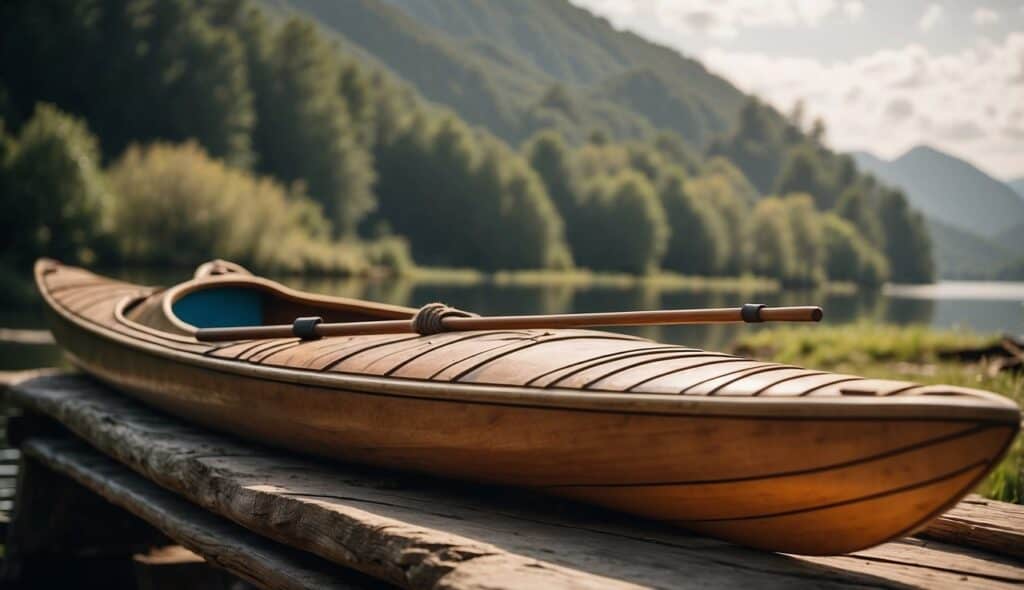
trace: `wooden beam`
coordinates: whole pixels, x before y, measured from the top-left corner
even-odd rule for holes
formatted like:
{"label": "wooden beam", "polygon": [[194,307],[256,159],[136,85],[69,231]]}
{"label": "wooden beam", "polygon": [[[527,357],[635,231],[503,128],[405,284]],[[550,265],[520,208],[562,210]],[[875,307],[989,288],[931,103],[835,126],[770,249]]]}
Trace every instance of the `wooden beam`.
{"label": "wooden beam", "polygon": [[87,380],[71,376],[48,376],[20,383],[9,392],[13,401],[27,409],[53,417],[86,441],[149,479],[259,534],[406,588],[490,588],[531,586],[544,588],[687,587],[814,585],[826,587],[870,586],[887,587],[954,585],[965,588],[1007,587],[1024,570],[1019,563],[990,555],[966,565],[947,544],[940,551],[916,541],[887,544],[864,555],[808,559],[754,551],[608,512],[515,490],[454,483],[345,465],[325,463],[263,448],[188,425],[154,411]]}
{"label": "wooden beam", "polygon": [[109,501],[147,522],[176,542],[202,556],[212,565],[219,567],[260,587],[287,590],[311,590],[321,588],[351,590],[378,586],[373,580],[345,570],[316,557],[272,542],[195,506],[183,499],[159,487],[72,437],[28,439],[21,447],[25,455],[56,472],[67,476]]}
{"label": "wooden beam", "polygon": [[919,536],[949,543],[959,544],[1014,557],[1024,559],[1024,506],[989,500],[977,495],[971,495],[951,510],[931,523]]}

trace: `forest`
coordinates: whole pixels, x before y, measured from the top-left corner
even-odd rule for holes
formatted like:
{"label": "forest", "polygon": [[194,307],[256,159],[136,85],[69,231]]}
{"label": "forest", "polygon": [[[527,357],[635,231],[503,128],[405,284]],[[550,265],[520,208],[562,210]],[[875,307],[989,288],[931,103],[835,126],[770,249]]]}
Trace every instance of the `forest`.
{"label": "forest", "polygon": [[[926,224],[902,194],[859,172],[852,158],[830,151],[820,121],[807,121],[799,109],[784,115],[751,96],[740,106],[737,118],[718,132],[671,121],[675,110],[663,108],[664,124],[625,131],[578,93],[557,82],[541,90],[527,117],[501,132],[426,98],[392,70],[347,46],[313,20],[244,0],[41,0],[8,2],[0,6],[0,208],[0,267],[20,270],[42,255],[95,266],[184,266],[221,256],[265,272],[362,274],[382,269],[401,274],[416,265],[498,270],[570,270],[640,274],[666,272],[706,276],[758,275],[796,286],[843,280],[869,286],[886,282],[929,282],[935,276]],[[653,97],[629,85],[607,90],[627,103]]]}

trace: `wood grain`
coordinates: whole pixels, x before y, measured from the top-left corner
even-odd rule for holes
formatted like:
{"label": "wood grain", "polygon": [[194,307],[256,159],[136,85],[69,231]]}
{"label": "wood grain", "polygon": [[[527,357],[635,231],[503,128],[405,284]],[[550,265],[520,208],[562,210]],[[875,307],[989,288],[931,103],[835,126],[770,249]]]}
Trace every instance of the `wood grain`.
{"label": "wood grain", "polygon": [[920,535],[931,539],[968,546],[983,550],[1024,559],[1024,506],[989,500],[976,495],[972,495],[931,523]]}
{"label": "wood grain", "polygon": [[567,503],[542,501],[530,493],[446,482],[299,458],[246,444],[181,423],[102,388],[94,382],[70,376],[50,376],[20,384],[12,390],[12,399],[24,408],[53,417],[95,447],[122,462],[146,478],[257,533],[406,588],[604,588],[640,586],[662,588],[699,587],[930,587],[997,588],[1016,584],[1022,572],[1021,562],[986,554],[968,554],[947,545],[909,541],[885,545],[860,555],[819,558],[796,558],[751,550],[612,513]]}
{"label": "wood grain", "polygon": [[[410,315],[403,308],[302,294],[259,278],[229,275],[191,281],[162,292],[111,281],[106,300],[101,279],[86,272],[44,261],[37,266],[37,280],[52,315],[52,330],[75,364],[102,380],[154,406],[194,422],[264,443],[327,457],[468,480],[527,487],[626,511],[758,548],[795,553],[844,553],[878,544],[921,526],[963,496],[998,460],[1020,426],[1020,411],[1007,399],[977,390],[842,376],[822,382],[822,372],[657,343],[626,335],[583,330],[507,330],[418,335],[371,335],[304,342],[294,338],[259,340],[217,347],[140,323],[129,318],[139,305],[164,310],[166,324],[182,323],[169,313],[175,296],[226,285],[261,290],[266,322],[276,307],[307,305],[318,314],[329,307],[344,317]],[[657,354],[636,356],[636,351],[654,348]]]}
{"label": "wood grain", "polygon": [[278,545],[197,507],[148,481],[73,438],[30,438],[21,447],[24,454],[51,469],[69,477],[116,505],[141,518],[176,542],[201,555],[208,563],[224,569],[262,588],[297,590],[333,589],[352,590],[382,586],[306,553]]}

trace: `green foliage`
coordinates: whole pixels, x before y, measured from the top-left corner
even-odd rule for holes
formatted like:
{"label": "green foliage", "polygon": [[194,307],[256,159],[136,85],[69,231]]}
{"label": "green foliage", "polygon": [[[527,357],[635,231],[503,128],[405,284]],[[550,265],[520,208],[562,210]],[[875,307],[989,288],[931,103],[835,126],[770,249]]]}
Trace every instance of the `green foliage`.
{"label": "green foliage", "polygon": [[747,271],[751,242],[750,238],[751,232],[750,212],[753,201],[743,188],[736,189],[738,180],[732,173],[738,174],[743,181],[740,187],[750,187],[734,167],[726,166],[705,166],[702,174],[687,181],[686,191],[699,201],[705,203],[716,212],[721,221],[719,236],[716,240],[722,254],[721,273],[731,275],[738,275]]}
{"label": "green foliage", "polygon": [[885,235],[882,229],[881,222],[876,209],[872,204],[869,190],[875,184],[871,182],[867,187],[864,182],[849,186],[841,195],[835,210],[838,215],[852,224],[869,243],[882,247],[885,242]]}
{"label": "green foliage", "polygon": [[832,187],[828,185],[828,181],[819,156],[810,144],[801,144],[789,150],[781,170],[774,183],[774,194],[804,193],[810,195],[821,210],[831,208],[830,200]]}
{"label": "green foliage", "polygon": [[[273,20],[248,0],[42,0],[0,4],[0,109],[15,132],[22,128],[40,98],[87,118],[97,132],[107,159],[117,157],[132,142],[196,140],[190,156],[151,155],[136,147],[130,157],[184,168],[211,155],[230,165],[273,177],[284,198],[262,195],[247,201],[224,197],[239,218],[277,216],[284,236],[294,232],[296,266],[325,269],[349,263],[311,252],[334,252],[331,239],[357,244],[359,235],[403,235],[422,263],[483,269],[564,269],[575,262],[598,271],[647,273],[662,265],[685,274],[758,274],[792,284],[814,284],[827,275],[877,284],[888,264],[896,280],[928,280],[932,275],[927,228],[902,198],[858,173],[853,161],[823,147],[824,127],[817,123],[805,132],[800,112],[788,119],[673,52],[619,32],[567,3],[480,3],[467,0],[379,1],[267,0],[283,17]],[[181,200],[168,211],[203,211],[194,225],[177,218],[167,232],[194,237],[182,252],[136,234],[128,222],[117,225],[127,258],[177,265],[205,247],[242,252],[259,267],[284,265],[244,233],[228,233],[232,245],[215,242],[207,222],[220,226],[228,210],[163,188]],[[104,228],[68,214],[78,229],[47,246],[86,255],[104,244]],[[430,106],[414,91],[378,66],[377,58],[405,78],[427,97],[453,106],[460,116]],[[0,162],[6,171],[21,157],[19,143],[0,138]],[[398,259],[408,255],[399,244],[361,255]],[[196,165],[204,179],[227,178],[217,165]],[[774,190],[779,194],[806,193],[813,199],[761,199],[760,195]],[[821,217],[832,209],[856,228],[855,236],[840,220]],[[516,143],[529,134],[520,155],[497,137]],[[32,171],[23,166],[0,181],[11,182]],[[292,7],[315,17],[318,23],[293,18]],[[29,258],[44,246],[32,241],[22,257]],[[35,207],[35,198],[22,198],[14,207]],[[326,36],[317,24],[344,36]],[[19,194],[2,186],[5,200]],[[10,233],[25,236],[18,221]],[[130,176],[119,163],[119,180]]]}
{"label": "green foliage", "polygon": [[699,191],[696,195],[687,190],[693,186],[687,182],[683,173],[677,169],[668,173],[661,183],[659,195],[671,233],[663,265],[667,270],[696,275],[719,275],[724,269],[730,254],[727,233],[721,216],[705,193]]}
{"label": "green foliage", "polygon": [[934,271],[931,253],[931,243],[923,217],[918,213],[910,209],[904,195],[898,191],[882,189],[879,199],[879,215],[885,239],[885,254],[889,262],[892,280],[899,282],[914,283],[931,282],[934,278]]}
{"label": "green foliage", "polygon": [[71,262],[90,263],[95,260],[97,247],[102,241],[101,216],[110,199],[99,166],[99,153],[96,140],[82,121],[64,114],[51,105],[41,104],[23,127],[16,141],[6,135],[0,125],[0,208],[4,213],[0,218],[0,261],[16,266],[27,266],[35,257],[45,255]]}
{"label": "green foliage", "polygon": [[[352,235],[363,216],[375,207],[371,186],[375,177],[366,145],[368,129],[358,129],[349,115],[346,99],[341,95],[342,71],[335,50],[318,34],[312,23],[290,20],[268,37],[262,22],[250,22],[246,32],[250,69],[256,100],[257,123],[254,132],[254,143],[260,156],[259,169],[286,182],[302,181],[313,199],[321,205],[338,235]],[[358,104],[358,97],[350,94],[354,104]]]}
{"label": "green foliage", "polygon": [[365,272],[370,263],[365,254],[374,250],[376,261],[400,270],[408,268],[409,262],[399,244],[364,246],[356,243],[335,244],[330,241],[330,225],[323,219],[319,207],[297,189],[289,190],[273,180],[256,177],[211,158],[195,142],[182,145],[155,144],[145,148],[131,146],[109,171],[110,184],[118,196],[109,212],[109,222],[118,240],[118,249],[125,263],[142,265],[192,266],[216,256],[233,260],[264,272],[339,272],[349,274]]}
{"label": "green foliage", "polygon": [[750,264],[751,270],[757,275],[777,277],[787,280],[794,276],[797,256],[796,247],[789,230],[788,223],[789,219],[785,204],[780,198],[771,197],[760,200],[753,213]]}
{"label": "green foliage", "polygon": [[791,274],[782,278],[791,283],[810,285],[821,283],[824,279],[825,250],[822,235],[822,227],[811,197],[805,194],[788,195],[783,201],[789,235],[795,250],[791,268]]}
{"label": "green foliage", "polygon": [[564,268],[570,264],[571,257],[565,244],[561,220],[540,179],[524,160],[494,138],[476,133],[451,114],[437,119],[421,112],[390,142],[380,144],[377,149],[380,178],[377,189],[380,200],[380,213],[399,233],[408,237],[419,260],[441,266],[468,266],[488,270],[530,268]]}
{"label": "green foliage", "polygon": [[836,215],[830,213],[822,216],[822,229],[825,248],[825,266],[827,275],[830,280],[855,282],[864,285],[879,285],[888,279],[888,264],[882,255],[852,224]]}
{"label": "green foliage", "polygon": [[580,225],[588,230],[573,242],[574,252],[578,264],[586,268],[644,274],[657,268],[665,252],[669,235],[669,230],[664,213],[654,189],[646,178],[638,172],[627,170],[611,176],[599,177],[587,183],[579,209]]}
{"label": "green foliage", "polygon": [[0,5],[0,72],[10,95],[10,111],[15,124],[25,120],[37,101],[52,102],[67,112],[86,118],[100,138],[105,155],[117,155],[132,141],[156,139],[182,140],[194,137],[216,155],[241,165],[251,161],[249,134],[253,121],[244,55],[236,35],[211,25],[202,6],[195,0],[41,0],[37,2],[8,2]]}

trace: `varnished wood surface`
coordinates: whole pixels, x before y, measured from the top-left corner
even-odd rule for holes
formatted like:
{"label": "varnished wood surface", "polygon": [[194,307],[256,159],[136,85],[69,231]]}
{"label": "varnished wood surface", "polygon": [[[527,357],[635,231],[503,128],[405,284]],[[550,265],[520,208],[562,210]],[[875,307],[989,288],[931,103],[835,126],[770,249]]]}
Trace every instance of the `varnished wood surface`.
{"label": "varnished wood surface", "polygon": [[918,527],[966,493],[999,457],[1019,427],[1019,413],[1009,400],[973,390],[835,375],[602,332],[575,330],[448,333],[430,337],[411,335],[364,336],[303,342],[292,339],[242,342],[215,347],[127,320],[123,310],[152,291],[119,283],[107,284],[107,299],[101,297],[102,279],[78,269],[51,267],[38,273],[42,291],[55,310],[53,332],[78,365],[149,403],[202,424],[265,442],[336,458],[468,479],[523,486],[616,508],[762,548],[809,553],[841,553],[878,543]]}
{"label": "varnished wood surface", "polygon": [[[258,534],[406,588],[492,589],[511,588],[720,588],[864,587],[883,588],[1010,588],[1024,583],[1024,562],[941,542],[906,539],[845,556],[800,558],[751,550],[641,520],[500,488],[464,485],[341,464],[315,461],[251,445],[179,422],[113,393],[90,380],[74,377],[50,376],[17,385],[11,398],[26,410],[52,416],[86,442],[136,471],[140,476]],[[1005,509],[1004,528],[1024,528],[1024,519],[1007,506],[993,503],[987,518]],[[51,447],[55,461],[69,456],[64,448]],[[114,502],[124,501],[120,491],[109,495]],[[99,476],[97,484],[110,488]]]}

